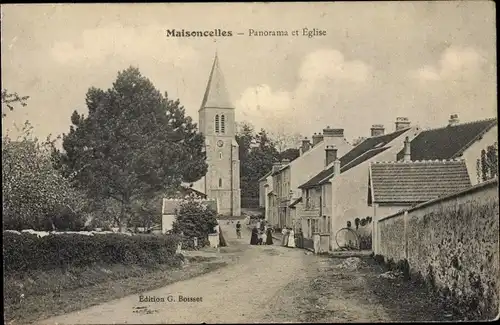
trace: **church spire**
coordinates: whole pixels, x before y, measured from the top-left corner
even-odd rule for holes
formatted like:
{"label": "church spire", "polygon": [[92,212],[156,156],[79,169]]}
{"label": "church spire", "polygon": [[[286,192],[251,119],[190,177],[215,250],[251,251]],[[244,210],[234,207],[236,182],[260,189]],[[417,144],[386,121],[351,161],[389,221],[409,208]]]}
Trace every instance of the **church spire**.
{"label": "church spire", "polygon": [[216,51],[214,60],[210,74],[206,89],[200,109],[207,108],[233,108],[229,96],[225,83],[224,78],[220,69],[218,56]]}

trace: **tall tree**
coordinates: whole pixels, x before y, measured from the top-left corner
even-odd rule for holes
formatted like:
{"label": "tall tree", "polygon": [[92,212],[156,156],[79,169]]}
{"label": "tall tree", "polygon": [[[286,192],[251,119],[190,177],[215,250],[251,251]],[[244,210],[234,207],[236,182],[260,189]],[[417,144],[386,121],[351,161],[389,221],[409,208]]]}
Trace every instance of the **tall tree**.
{"label": "tall tree", "polygon": [[75,111],[71,118],[70,132],[63,135],[63,152],[58,154],[58,165],[66,175],[74,180],[74,184],[83,189],[97,202],[104,202],[109,199],[115,200],[120,205],[120,211],[115,220],[122,232],[133,214],[135,202],[139,200],[147,201],[161,193],[176,190],[182,181],[195,182],[206,174],[207,168],[205,161],[204,138],[191,118],[185,115],[185,111],[178,100],[170,100],[166,92],[163,96],[146,77],[141,75],[137,68],[131,67],[119,73],[111,89],[106,91],[91,87],[85,97],[89,113],[86,117]]}
{"label": "tall tree", "polygon": [[3,221],[4,228],[17,230],[26,229],[44,230],[63,229],[78,230],[84,224],[83,216],[84,204],[83,196],[72,188],[69,181],[65,178],[54,168],[50,153],[54,144],[49,136],[44,142],[32,136],[32,126],[27,121],[21,136],[14,141],[7,136],[2,138],[2,187]]}

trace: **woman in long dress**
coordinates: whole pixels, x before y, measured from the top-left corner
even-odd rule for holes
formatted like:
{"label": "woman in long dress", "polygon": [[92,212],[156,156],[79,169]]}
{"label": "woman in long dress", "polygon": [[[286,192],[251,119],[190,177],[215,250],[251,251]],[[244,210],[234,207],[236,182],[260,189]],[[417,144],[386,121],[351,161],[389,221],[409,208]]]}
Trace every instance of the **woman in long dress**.
{"label": "woman in long dress", "polygon": [[283,246],[287,246],[288,240],[288,230],[285,226],[282,230],[282,240],[281,245]]}
{"label": "woman in long dress", "polygon": [[264,231],[262,233],[262,243],[263,245],[267,245],[267,229],[268,227],[266,226]]}
{"label": "woman in long dress", "polygon": [[258,243],[258,231],[257,227],[254,227],[252,230],[250,244],[253,245],[257,245]]}
{"label": "woman in long dress", "polygon": [[266,245],[273,245],[272,230],[272,228],[270,227],[267,228],[267,232],[266,234],[267,236],[266,241]]}
{"label": "woman in long dress", "polygon": [[295,248],[296,247],[295,242],[295,235],[293,229],[290,229],[289,233],[288,244],[287,246],[293,248]]}

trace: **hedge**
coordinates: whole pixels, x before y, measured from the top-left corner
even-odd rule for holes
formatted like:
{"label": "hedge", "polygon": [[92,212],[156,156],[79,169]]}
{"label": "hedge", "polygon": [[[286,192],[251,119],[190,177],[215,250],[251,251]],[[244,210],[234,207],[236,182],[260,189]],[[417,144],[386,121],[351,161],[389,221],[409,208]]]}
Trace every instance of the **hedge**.
{"label": "hedge", "polygon": [[35,235],[27,233],[18,234],[4,231],[4,268],[7,273],[24,272],[34,270],[47,270],[57,268],[65,268],[69,266],[84,266],[96,263],[103,264],[133,264],[144,265],[165,264],[172,263],[177,265],[180,261],[180,256],[176,256],[175,252],[180,239],[177,235],[164,235],[160,236],[150,235],[143,235],[127,236],[120,234],[111,234],[88,236],[76,234],[52,234],[40,238]]}

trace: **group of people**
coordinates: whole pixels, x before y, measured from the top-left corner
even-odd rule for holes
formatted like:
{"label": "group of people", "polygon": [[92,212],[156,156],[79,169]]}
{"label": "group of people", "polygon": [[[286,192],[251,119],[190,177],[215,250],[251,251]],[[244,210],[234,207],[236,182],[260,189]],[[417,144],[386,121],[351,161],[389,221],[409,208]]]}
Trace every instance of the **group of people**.
{"label": "group of people", "polygon": [[295,248],[296,246],[295,239],[296,241],[295,234],[295,233],[293,229],[288,227],[284,227],[282,230],[282,237],[281,246]]}
{"label": "group of people", "polygon": [[264,221],[260,222],[258,222],[257,225],[253,227],[251,237],[250,244],[253,245],[273,245],[273,240],[272,235],[273,231],[272,227],[266,225]]}

